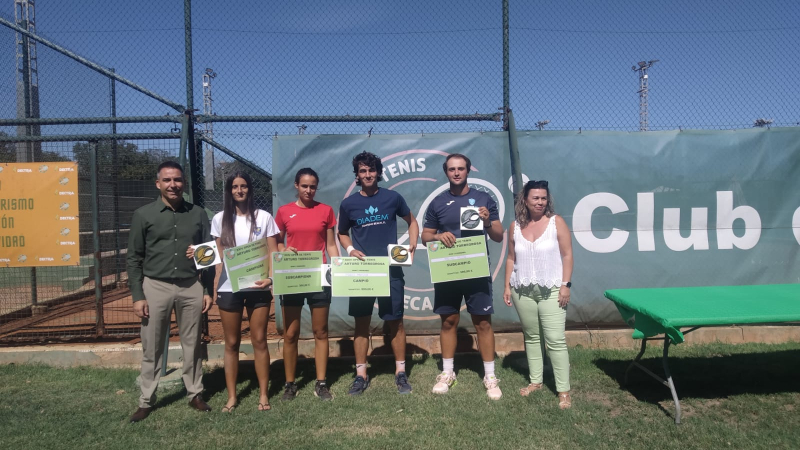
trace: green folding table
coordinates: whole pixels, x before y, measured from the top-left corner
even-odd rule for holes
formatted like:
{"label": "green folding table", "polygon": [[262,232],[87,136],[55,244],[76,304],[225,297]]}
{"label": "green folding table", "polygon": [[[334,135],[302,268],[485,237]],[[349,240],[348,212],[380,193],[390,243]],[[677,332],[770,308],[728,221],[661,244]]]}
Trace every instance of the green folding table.
{"label": "green folding table", "polygon": [[[625,384],[631,368],[637,367],[669,388],[675,403],[675,423],[679,425],[681,416],[680,403],[669,369],[668,358],[670,344],[682,343],[686,334],[702,327],[765,323],[776,323],[800,321],[800,284],[782,284],[778,285],[764,285],[623,289],[607,290],[604,295],[615,304],[625,321],[634,329],[633,339],[642,339],[641,350],[625,372]],[[664,341],[662,362],[666,380],[639,364],[649,340]]]}

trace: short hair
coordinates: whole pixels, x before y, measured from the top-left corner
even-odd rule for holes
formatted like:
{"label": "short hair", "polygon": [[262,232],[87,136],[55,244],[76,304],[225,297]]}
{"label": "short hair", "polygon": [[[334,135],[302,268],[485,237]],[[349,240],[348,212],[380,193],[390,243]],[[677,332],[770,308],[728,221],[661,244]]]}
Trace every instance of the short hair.
{"label": "short hair", "polygon": [[445,173],[447,173],[447,163],[448,163],[450,159],[456,158],[460,158],[464,160],[466,164],[467,173],[469,173],[471,169],[471,163],[470,159],[466,156],[462,154],[458,153],[454,153],[449,155],[448,155],[445,161],[442,166]]}
{"label": "short hair", "polygon": [[360,165],[364,165],[372,169],[375,169],[378,174],[376,182],[380,181],[380,177],[383,171],[383,166],[380,158],[372,153],[363,151],[354,157],[352,161],[354,174],[356,175],[356,185],[361,186],[360,182],[358,179],[358,173]]}
{"label": "short hair", "polygon": [[157,170],[156,179],[160,178],[160,173],[162,169],[167,168],[176,169],[180,171],[181,172],[181,176],[183,176],[184,172],[182,166],[178,163],[174,161],[170,160],[168,160],[163,162],[158,166]]}
{"label": "short hair", "polygon": [[295,178],[295,184],[299,184],[299,182],[302,176],[307,175],[313,176],[316,180],[317,183],[319,183],[319,177],[315,171],[313,169],[306,167],[307,168],[302,168],[297,171]]}

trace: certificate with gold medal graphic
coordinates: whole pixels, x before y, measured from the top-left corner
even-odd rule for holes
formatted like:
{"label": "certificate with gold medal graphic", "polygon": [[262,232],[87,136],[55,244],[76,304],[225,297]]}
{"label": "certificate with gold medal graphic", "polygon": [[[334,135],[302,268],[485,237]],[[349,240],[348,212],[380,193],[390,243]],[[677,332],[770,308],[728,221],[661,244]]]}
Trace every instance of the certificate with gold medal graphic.
{"label": "certificate with gold medal graphic", "polygon": [[431,281],[433,283],[485,277],[490,275],[485,235],[463,238],[458,238],[453,247],[448,248],[440,241],[427,242],[427,247],[430,267]]}
{"label": "certificate with gold medal graphic", "polygon": [[332,295],[342,297],[390,297],[390,280],[389,273],[390,261],[388,257],[365,257],[363,261],[354,257],[334,257],[331,261],[332,289]]}
{"label": "certificate with gold medal graphic", "polygon": [[322,251],[308,251],[306,252],[279,252],[273,253],[272,259],[273,269],[273,293],[277,295],[318,292],[323,291],[320,273],[322,262]]}
{"label": "certificate with gold medal graphic", "polygon": [[226,272],[231,283],[232,292],[237,292],[243,289],[251,288],[255,287],[255,282],[259,280],[266,279],[269,275],[269,251],[267,243],[263,238],[259,240],[242,245],[226,249],[223,252]]}

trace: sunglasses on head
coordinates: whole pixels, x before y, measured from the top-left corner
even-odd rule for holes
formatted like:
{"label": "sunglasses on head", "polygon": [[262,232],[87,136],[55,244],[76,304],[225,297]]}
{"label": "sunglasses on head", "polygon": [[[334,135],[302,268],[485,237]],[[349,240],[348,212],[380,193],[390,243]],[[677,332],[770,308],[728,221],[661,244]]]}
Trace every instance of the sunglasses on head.
{"label": "sunglasses on head", "polygon": [[526,183],[525,187],[529,187],[528,188],[532,187],[536,184],[540,184],[544,187],[548,187],[548,181],[544,180],[537,180],[539,181],[533,180],[531,180]]}

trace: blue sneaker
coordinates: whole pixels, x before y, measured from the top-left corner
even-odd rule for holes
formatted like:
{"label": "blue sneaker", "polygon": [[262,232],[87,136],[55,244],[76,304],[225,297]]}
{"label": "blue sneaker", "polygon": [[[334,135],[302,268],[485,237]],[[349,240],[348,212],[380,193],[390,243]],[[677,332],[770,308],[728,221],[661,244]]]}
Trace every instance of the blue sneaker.
{"label": "blue sneaker", "polygon": [[398,388],[399,394],[412,394],[412,388],[408,381],[407,377],[405,372],[399,372],[395,378],[395,382]]}
{"label": "blue sneaker", "polygon": [[370,377],[363,377],[359,375],[355,379],[351,386],[349,392],[348,390],[348,395],[354,396],[356,395],[360,395],[369,387],[370,381]]}

